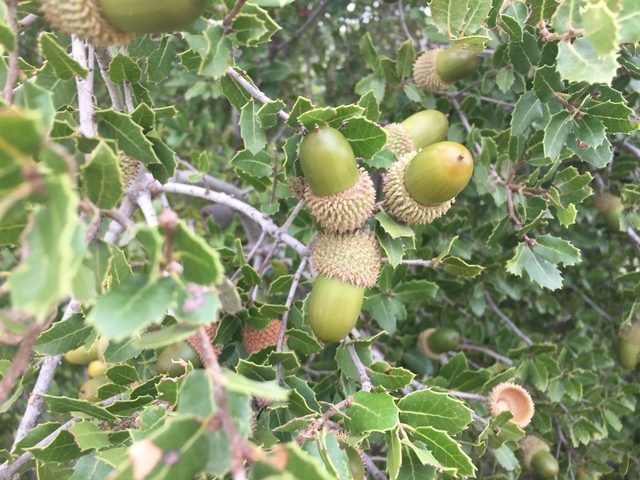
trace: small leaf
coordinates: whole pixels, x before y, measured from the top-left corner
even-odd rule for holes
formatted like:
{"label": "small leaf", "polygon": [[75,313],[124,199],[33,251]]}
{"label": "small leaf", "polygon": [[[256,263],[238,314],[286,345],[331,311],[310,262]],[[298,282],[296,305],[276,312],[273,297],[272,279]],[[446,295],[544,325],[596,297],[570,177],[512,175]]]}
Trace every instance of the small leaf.
{"label": "small leaf", "polygon": [[127,155],[145,164],[157,164],[161,163],[154,151],[151,143],[144,134],[142,127],[135,123],[129,115],[111,110],[103,110],[95,112],[98,119],[98,130],[101,136],[118,141],[118,147],[124,151]]}
{"label": "small leaf", "polygon": [[382,432],[394,429],[398,424],[398,415],[399,411],[392,396],[385,392],[381,393],[376,393],[360,391],[354,395],[353,404],[346,409],[345,413],[347,417],[345,420],[345,424],[349,430],[360,433],[371,432]]}
{"label": "small leaf", "polygon": [[70,57],[64,49],[57,43],[55,34],[44,32],[38,37],[39,46],[42,52],[54,69],[56,76],[62,80],[70,80],[77,76],[86,79],[88,71],[84,68],[76,61]]}
{"label": "small leaf", "polygon": [[245,105],[241,110],[239,125],[241,130],[241,134],[247,148],[255,155],[265,147],[267,141],[265,132],[258,120],[257,115],[261,107],[254,99]]}
{"label": "small leaf", "polygon": [[351,119],[341,132],[349,142],[356,156],[366,159],[370,159],[383,148],[387,140],[387,136],[383,129],[364,117]]}
{"label": "small leaf", "polygon": [[400,399],[398,406],[402,423],[409,425],[415,428],[426,426],[445,431],[452,435],[464,430],[472,420],[472,410],[460,401],[450,397],[447,393],[436,392],[428,389],[424,389],[409,394]]}
{"label": "small leaf", "polygon": [[601,58],[598,57],[596,50],[588,39],[583,37],[576,39],[573,43],[565,42],[560,42],[557,60],[557,68],[562,78],[571,82],[581,82],[610,84],[616,73],[617,67],[616,55],[612,54]]}
{"label": "small leaf", "polygon": [[81,168],[83,176],[83,187],[85,195],[100,209],[108,210],[114,208],[119,202],[124,192],[124,187],[120,170],[118,158],[103,140],[101,141],[93,152],[91,157],[88,163],[84,164]]}

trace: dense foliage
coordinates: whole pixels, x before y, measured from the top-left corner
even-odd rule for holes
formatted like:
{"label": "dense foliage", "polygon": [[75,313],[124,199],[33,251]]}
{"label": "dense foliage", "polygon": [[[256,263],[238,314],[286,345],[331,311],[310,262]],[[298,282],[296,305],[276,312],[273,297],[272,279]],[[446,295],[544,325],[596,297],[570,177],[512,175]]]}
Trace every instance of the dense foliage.
{"label": "dense foliage", "polygon": [[[0,14],[0,226],[0,479],[19,473],[38,479],[342,478],[376,478],[535,478],[518,455],[519,441],[528,433],[542,438],[561,467],[558,478],[639,478],[638,370],[620,367],[618,331],[640,321],[640,136],[640,8],[635,0],[458,0],[407,1],[212,0],[201,18],[181,33],[140,35],[125,47],[98,47],[60,33],[43,19],[36,1],[2,0]],[[428,108],[449,115],[448,139],[466,145],[476,159],[473,178],[447,213],[426,226],[401,224],[379,202],[367,228],[375,232],[385,259],[377,286],[367,289],[358,325],[343,342],[319,343],[308,325],[308,299],[314,276],[307,248],[319,229],[304,204],[293,196],[287,180],[302,173],[297,156],[303,133],[322,123],[340,130],[375,183],[381,203],[383,174],[397,158],[386,146],[385,126]],[[424,50],[457,44],[481,53],[480,69],[446,91],[422,92],[412,80],[413,62]],[[502,381],[525,386],[536,405],[532,422],[521,429],[506,411],[492,418],[485,396]],[[182,377],[157,374],[156,362],[164,349],[186,339],[201,352]],[[415,346],[422,330],[447,326],[460,333],[461,343],[438,359],[425,358]],[[86,366],[71,363],[60,355],[79,347],[90,347],[101,337],[97,350],[107,369],[90,385]],[[262,329],[278,318],[278,343],[247,355],[242,330]],[[613,214],[593,200],[606,191],[621,199]]]}

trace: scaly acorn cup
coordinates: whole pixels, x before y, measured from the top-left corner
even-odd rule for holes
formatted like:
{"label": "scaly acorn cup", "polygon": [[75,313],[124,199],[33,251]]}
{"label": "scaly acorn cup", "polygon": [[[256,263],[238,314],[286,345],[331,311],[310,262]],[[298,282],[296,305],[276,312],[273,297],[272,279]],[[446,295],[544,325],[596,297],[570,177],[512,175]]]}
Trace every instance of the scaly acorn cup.
{"label": "scaly acorn cup", "polygon": [[194,22],[204,11],[209,0],[41,0],[41,9],[52,26],[68,36],[74,34],[97,46],[126,45],[131,41],[136,33],[149,33],[179,30]]}
{"label": "scaly acorn cup", "polygon": [[125,188],[130,186],[133,181],[142,167],[142,163],[138,161],[134,158],[126,155],[123,153],[119,153],[119,164],[121,171],[123,183]]}
{"label": "scaly acorn cup", "polygon": [[371,215],[375,202],[375,188],[368,173],[363,169],[358,169],[354,153],[346,138],[337,130],[329,127],[318,127],[305,136],[300,147],[300,161],[307,184],[303,194],[310,212],[325,231],[333,233],[346,233],[360,228]]}
{"label": "scaly acorn cup", "polygon": [[412,115],[403,121],[401,124],[409,133],[414,142],[415,146],[418,151],[434,143],[443,141],[447,135],[449,124],[447,116],[438,110],[423,110]]}
{"label": "scaly acorn cup", "polygon": [[246,352],[249,354],[253,353],[271,345],[276,345],[278,341],[282,324],[282,320],[274,319],[264,329],[260,330],[245,324],[242,331],[242,344]]}
{"label": "scaly acorn cup", "polygon": [[455,46],[448,49],[434,49],[426,52],[415,60],[413,70],[413,79],[417,86],[423,90],[432,92],[446,90],[455,82],[475,72],[479,66],[481,61],[477,53],[464,46]]}
{"label": "scaly acorn cup", "polygon": [[408,130],[400,123],[392,123],[383,127],[387,135],[387,141],[384,147],[389,149],[395,153],[396,157],[399,158],[417,149],[413,139]]}
{"label": "scaly acorn cup", "polygon": [[[215,354],[219,356],[223,350],[223,346],[214,343],[215,338],[219,324],[219,322],[214,322],[207,325],[206,330],[207,335],[209,339],[214,350]],[[186,339],[187,343],[196,351],[200,359],[204,361],[204,357],[197,334],[194,334]]]}
{"label": "scaly acorn cup", "polygon": [[440,328],[430,328],[420,333],[418,337],[416,347],[426,357],[434,359],[439,359],[445,353],[456,348],[460,342],[460,335],[458,331],[445,327]]}
{"label": "scaly acorn cup", "polygon": [[493,388],[487,397],[487,403],[490,415],[494,418],[503,411],[508,410],[513,414],[512,422],[521,427],[525,427],[530,423],[535,411],[535,406],[527,390],[520,386],[509,382],[502,382]]}
{"label": "scaly acorn cup", "polygon": [[402,157],[390,167],[386,174],[383,188],[386,205],[398,219],[407,223],[415,223],[420,224],[429,223],[447,212],[455,200],[455,196],[468,184],[473,172],[473,159],[467,148],[457,142],[437,142],[425,148],[418,153],[413,152]]}
{"label": "scaly acorn cup", "polygon": [[540,475],[546,478],[554,478],[559,472],[559,466],[557,461],[554,456],[550,453],[550,447],[545,441],[534,435],[528,435],[520,440],[520,455],[522,462],[527,468],[535,471]]}
{"label": "scaly acorn cup", "polygon": [[618,354],[618,359],[621,366],[626,369],[634,369],[640,360],[640,323],[635,323],[631,327],[620,329],[619,333]]}
{"label": "scaly acorn cup", "polygon": [[364,296],[365,288],[375,285],[379,276],[381,265],[380,245],[372,231],[357,231],[346,235],[326,234],[320,235],[313,246],[311,262],[318,273],[311,291],[309,303],[309,323],[315,335],[324,342],[333,342],[344,338],[354,326],[359,316]]}
{"label": "scaly acorn cup", "polygon": [[600,214],[605,224],[610,231],[616,232],[620,231],[620,222],[622,213],[624,209],[624,206],[620,198],[608,192],[603,192],[595,197],[595,205],[596,209]]}

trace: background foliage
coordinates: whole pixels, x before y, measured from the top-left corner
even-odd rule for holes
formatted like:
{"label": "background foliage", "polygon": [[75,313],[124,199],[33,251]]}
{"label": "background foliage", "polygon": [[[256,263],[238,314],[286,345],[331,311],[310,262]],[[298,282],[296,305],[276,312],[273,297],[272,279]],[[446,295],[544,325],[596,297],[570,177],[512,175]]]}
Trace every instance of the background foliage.
{"label": "background foliage", "polygon": [[[524,431],[508,422],[509,413],[490,419],[483,398],[496,383],[511,380],[528,388],[536,404],[536,415],[526,431],[546,439],[560,464],[560,478],[638,478],[637,371],[623,371],[616,361],[617,329],[639,319],[640,177],[638,140],[640,11],[634,0],[432,0],[428,2],[253,0],[232,14],[233,0],[215,1],[187,32],[138,38],[126,48],[94,48],[56,33],[38,14],[38,2],[17,1],[17,32],[11,2],[3,1],[0,10],[0,84],[6,86],[0,109],[0,373],[3,377],[0,401],[0,478],[19,472],[45,479],[86,478],[352,478],[345,443],[361,448],[370,478],[531,478],[514,454]],[[394,159],[381,126],[432,107],[450,116],[449,139],[466,144],[475,155],[475,176],[448,214],[426,226],[401,226],[381,210],[371,222],[388,258],[377,286],[368,290],[361,319],[347,342],[321,345],[313,337],[304,312],[312,281],[306,247],[316,230],[307,210],[292,197],[285,179],[300,172],[296,157],[303,130],[321,121],[339,127],[376,181]],[[480,70],[445,93],[422,93],[411,80],[413,59],[425,49],[459,43],[483,50]],[[155,375],[155,361],[162,348],[219,319],[216,341],[223,351],[177,381]],[[92,343],[98,335],[110,339],[103,358],[110,365],[98,405],[75,399],[86,369],[60,360],[60,353]],[[431,326],[453,326],[465,341],[440,362],[423,358],[414,347],[418,333]],[[287,320],[287,342],[247,356],[240,343],[242,326],[264,327],[272,317]],[[625,207],[619,229],[609,229],[594,209],[593,198],[601,190],[620,195]],[[130,186],[124,184],[118,159],[123,153],[145,164]]]}

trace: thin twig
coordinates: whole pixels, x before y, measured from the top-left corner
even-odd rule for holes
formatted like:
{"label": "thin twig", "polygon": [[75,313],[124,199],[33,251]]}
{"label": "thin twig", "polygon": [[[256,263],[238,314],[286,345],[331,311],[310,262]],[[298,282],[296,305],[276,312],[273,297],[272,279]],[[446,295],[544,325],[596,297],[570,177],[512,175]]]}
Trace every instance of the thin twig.
{"label": "thin twig", "polygon": [[331,404],[326,412],[319,418],[313,421],[307,428],[300,432],[298,434],[295,439],[296,443],[301,444],[307,439],[313,437],[318,430],[326,423],[329,421],[330,417],[340,411],[341,409],[346,408],[353,404],[354,398],[352,394],[343,400],[335,404]]}
{"label": "thin twig", "polygon": [[144,216],[147,223],[150,227],[154,227],[158,225],[158,216],[153,205],[150,192],[148,190],[144,190],[135,200]]}
{"label": "thin twig", "polygon": [[109,79],[108,70],[113,57],[110,50],[104,47],[97,47],[95,50],[95,56],[103,79],[108,91],[112,104],[112,109],[119,111],[125,111],[125,106],[121,90]]}
{"label": "thin twig", "polygon": [[166,193],[175,193],[194,196],[225,205],[244,214],[262,227],[262,229],[271,235],[296,251],[299,255],[304,256],[307,254],[307,248],[300,242],[291,236],[284,232],[266,215],[247,204],[224,193],[209,191],[201,187],[170,182],[162,187]]}
{"label": "thin twig", "polygon": [[13,98],[14,86],[18,77],[20,72],[19,65],[18,37],[17,12],[17,0],[5,0],[7,7],[7,22],[9,27],[16,37],[16,48],[9,53],[9,62],[7,75],[3,91],[3,99],[9,104],[13,104]]}
{"label": "thin twig", "polygon": [[363,364],[358,355],[353,344],[349,344],[347,348],[349,352],[351,358],[358,372],[360,379],[361,386],[361,390],[365,392],[371,392],[373,387],[372,383],[367,374],[365,365]]}
{"label": "thin twig", "polygon": [[629,143],[628,142],[628,137],[625,137],[622,141],[617,144],[621,146],[621,147],[629,153],[636,157],[636,159],[640,160],[640,148],[636,147],[636,146]]}
{"label": "thin twig", "polygon": [[408,39],[409,40],[410,40],[413,46],[415,43],[413,38],[408,28],[405,17],[404,12],[404,6],[402,1],[398,1],[398,9],[400,22],[404,32]]}
{"label": "thin twig", "polygon": [[229,33],[231,30],[231,25],[234,19],[240,12],[247,0],[236,0],[236,1],[232,9],[227,16],[223,19],[223,25],[225,29],[225,33]]}
{"label": "thin twig", "polygon": [[460,398],[475,400],[485,402],[487,397],[482,395],[472,393],[462,392],[454,390],[450,390],[449,393],[450,395],[455,397]]}
{"label": "thin twig", "polygon": [[[294,275],[287,299],[284,306],[288,309],[282,314],[281,328],[278,339],[276,350],[277,352],[281,352],[283,348],[290,310],[293,303],[298,286],[303,272],[306,267],[308,257],[304,256],[301,260],[300,264]],[[282,378],[282,366],[279,362],[276,368],[276,380],[279,385]]]}
{"label": "thin twig", "polygon": [[[228,67],[227,73],[243,88],[254,98],[258,100],[263,103],[267,103],[273,101],[258,89],[252,85],[240,74],[232,67]],[[286,121],[289,119],[289,115],[282,110],[276,112],[279,117]]]}
{"label": "thin twig", "polygon": [[387,478],[375,464],[372,458],[368,455],[363,452],[359,452],[366,466],[368,473],[373,476],[374,479],[379,480],[386,480]]}
{"label": "thin twig", "polygon": [[510,366],[512,366],[514,362],[510,359],[495,352],[488,348],[481,346],[473,344],[467,343],[462,343],[458,345],[458,349],[461,350],[474,351],[478,352],[483,353],[493,358]]}
{"label": "thin twig", "polygon": [[278,50],[282,52],[288,51],[285,49],[289,44],[297,42],[301,38],[301,34],[311,25],[322,12],[329,2],[329,0],[322,0],[322,2],[315,8],[311,14],[303,24],[296,30],[290,38],[278,46]]}
{"label": "thin twig", "polygon": [[[84,68],[88,69],[87,79],[86,80],[78,76],[75,77],[78,96],[79,122],[80,133],[87,138],[92,138],[96,136],[96,129],[94,116],[93,93],[93,82],[94,78],[93,73],[94,68],[93,63],[93,46],[87,45],[85,41],[80,39],[74,35],[72,38],[72,57]],[[90,52],[87,54],[87,47]]]}
{"label": "thin twig", "polygon": [[486,301],[489,307],[518,337],[528,345],[532,345],[533,344],[532,340],[519,329],[502,311],[498,308],[490,294],[487,293],[485,296]]}

